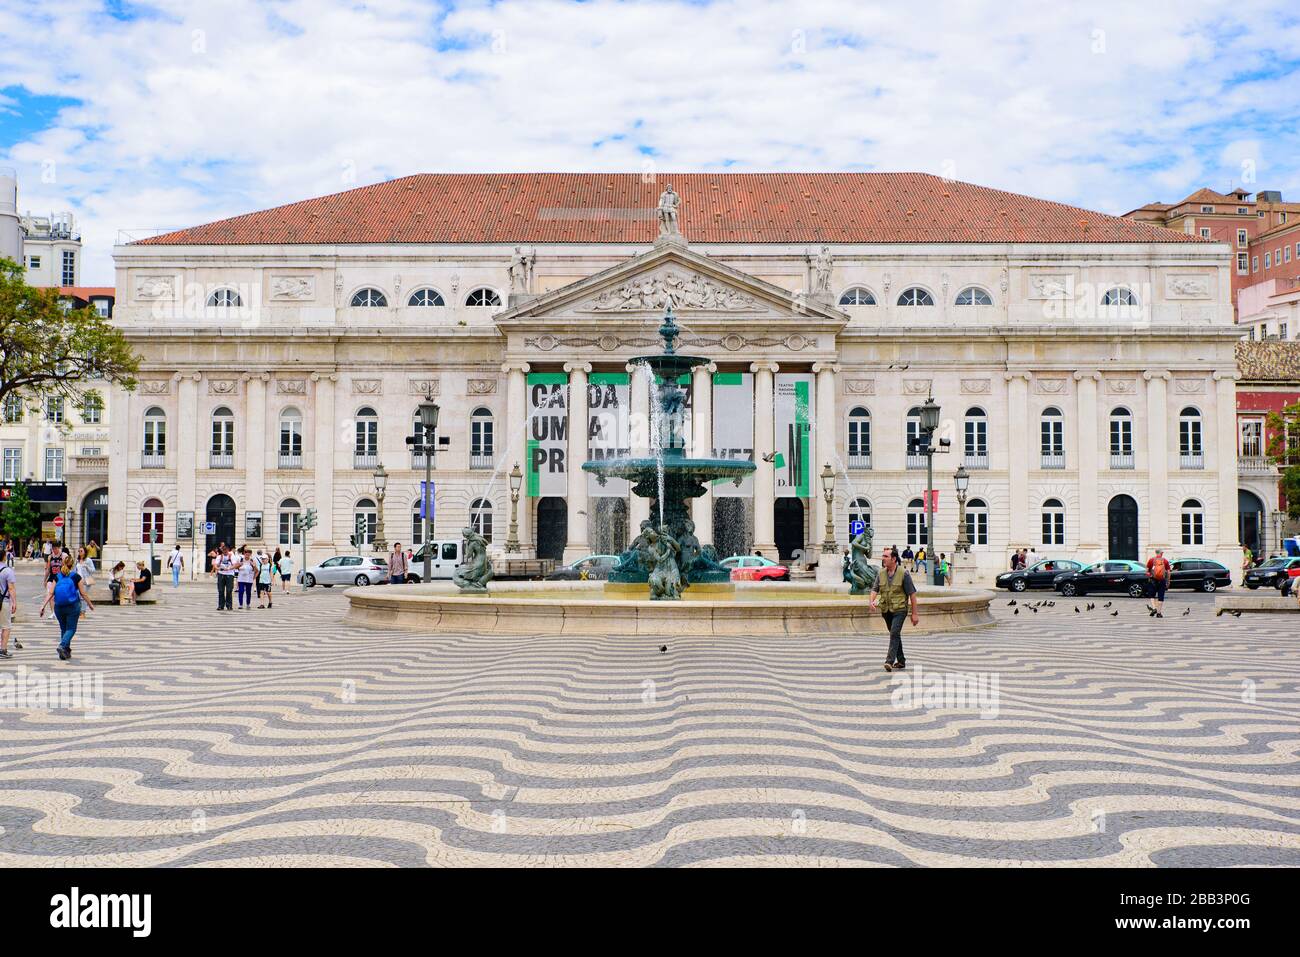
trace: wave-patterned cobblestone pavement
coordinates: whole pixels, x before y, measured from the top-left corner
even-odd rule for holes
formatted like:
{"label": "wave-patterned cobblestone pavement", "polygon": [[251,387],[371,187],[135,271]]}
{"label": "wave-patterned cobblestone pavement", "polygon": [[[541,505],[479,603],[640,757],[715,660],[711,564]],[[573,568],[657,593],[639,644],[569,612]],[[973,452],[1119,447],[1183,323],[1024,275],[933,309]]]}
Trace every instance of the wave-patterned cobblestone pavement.
{"label": "wave-patterned cobblestone pavement", "polygon": [[683,637],[495,638],[449,635],[387,635],[343,625],[339,591],[283,598],[273,610],[215,614],[207,591],[181,589],[153,608],[104,609],[85,621],[73,663],[55,661],[55,628],[28,615],[18,626],[26,647],[0,673],[103,674],[103,716],[89,721],[80,711],[0,709],[0,865],[395,865],[1300,865],[1300,631],[1290,617],[1214,618],[1208,603],[1191,600],[1192,615],[1154,621],[1134,601],[1116,599],[1121,616],[1074,613],[1071,603],[1017,616],[999,599],[996,629],[907,639],[910,679],[966,673],[997,676],[996,714],[989,708],[896,708],[879,638],[719,639]]}

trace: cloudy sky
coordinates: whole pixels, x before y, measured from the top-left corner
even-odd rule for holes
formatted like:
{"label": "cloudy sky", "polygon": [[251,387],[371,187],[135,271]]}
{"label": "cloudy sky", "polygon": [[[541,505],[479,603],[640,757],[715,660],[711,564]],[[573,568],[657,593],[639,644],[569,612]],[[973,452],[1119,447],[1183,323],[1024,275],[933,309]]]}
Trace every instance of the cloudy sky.
{"label": "cloudy sky", "polygon": [[1300,199],[1300,17],[1294,3],[1260,0],[1053,4],[1015,0],[939,2],[632,0],[506,0],[460,3],[413,0],[164,0],[160,2],[0,0],[0,165],[18,170],[21,210],[74,212],[87,246],[83,282],[112,283],[111,246],[122,236],[173,228],[421,171],[602,170],[919,170],[1117,213],[1154,199],[1172,202],[1200,186],[1275,189]]}

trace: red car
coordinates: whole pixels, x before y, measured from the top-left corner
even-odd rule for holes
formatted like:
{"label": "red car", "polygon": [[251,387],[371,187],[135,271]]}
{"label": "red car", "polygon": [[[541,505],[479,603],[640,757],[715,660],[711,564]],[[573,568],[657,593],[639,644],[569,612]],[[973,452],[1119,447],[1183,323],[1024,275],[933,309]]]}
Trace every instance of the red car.
{"label": "red car", "polygon": [[789,581],[791,572],[788,567],[772,561],[762,556],[752,555],[750,556],[730,556],[719,563],[730,570],[731,581]]}

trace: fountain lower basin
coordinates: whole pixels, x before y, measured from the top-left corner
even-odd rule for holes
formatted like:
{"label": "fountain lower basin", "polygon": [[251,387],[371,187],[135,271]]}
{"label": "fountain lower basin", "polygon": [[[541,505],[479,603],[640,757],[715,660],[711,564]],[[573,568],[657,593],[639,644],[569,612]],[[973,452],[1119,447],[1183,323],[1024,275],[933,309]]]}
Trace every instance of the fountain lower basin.
{"label": "fountain lower basin", "polygon": [[[607,588],[603,582],[493,582],[487,595],[465,595],[448,582],[355,588],[346,591],[350,606],[345,620],[364,627],[425,633],[540,636],[569,635],[591,636],[639,634],[660,636],[685,635],[733,637],[885,634],[887,630],[878,611],[871,611],[864,596],[849,596],[847,585],[804,582],[736,582],[734,592],[687,589],[681,601],[654,601]],[[919,587],[920,627],[907,626],[908,633],[953,631],[988,626],[994,622],[989,607],[994,594],[986,589]]]}

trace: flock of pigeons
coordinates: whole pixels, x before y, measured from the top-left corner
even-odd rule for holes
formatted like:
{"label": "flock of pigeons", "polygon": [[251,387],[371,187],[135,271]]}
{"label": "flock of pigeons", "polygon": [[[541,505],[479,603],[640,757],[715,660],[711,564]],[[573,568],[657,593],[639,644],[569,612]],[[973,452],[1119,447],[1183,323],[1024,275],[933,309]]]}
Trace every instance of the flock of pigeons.
{"label": "flock of pigeons", "polygon": [[[1008,607],[1017,606],[1012,614],[1019,615],[1022,607],[1037,615],[1041,608],[1051,608],[1056,605],[1056,601],[1044,599],[1034,603],[1020,604],[1014,598],[1007,602]],[[1087,602],[1083,608],[1077,605],[1074,606],[1074,613],[1081,614],[1094,611],[1098,606],[1093,602]],[[1109,601],[1100,607],[1105,611],[1112,608],[1115,602]],[[1118,617],[1120,613],[1119,608],[1110,612],[1110,617]],[[1189,606],[1183,613],[1181,617],[1186,617],[1190,615],[1191,610]],[[1241,612],[1234,612],[1239,617]]]}

